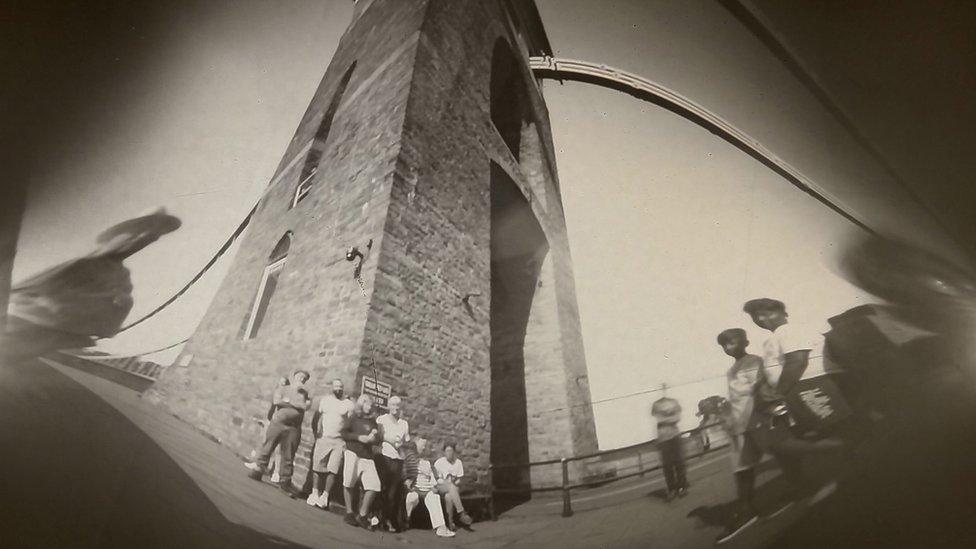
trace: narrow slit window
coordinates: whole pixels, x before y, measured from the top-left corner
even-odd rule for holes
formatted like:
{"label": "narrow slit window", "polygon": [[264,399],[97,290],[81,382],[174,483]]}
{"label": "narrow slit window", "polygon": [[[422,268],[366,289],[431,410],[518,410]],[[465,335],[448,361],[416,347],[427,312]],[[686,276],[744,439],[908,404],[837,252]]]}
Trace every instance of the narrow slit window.
{"label": "narrow slit window", "polygon": [[265,318],[280,281],[280,276],[284,267],[290,247],[292,233],[288,231],[282,238],[275,247],[270,256],[268,265],[264,269],[257,293],[253,303],[244,333],[244,340],[252,339],[256,337]]}
{"label": "narrow slit window", "polygon": [[299,184],[296,188],[292,206],[296,205],[300,201],[308,194],[312,187],[314,178],[318,170],[318,163],[321,157],[321,151],[315,150],[311,150],[302,172]]}
{"label": "narrow slit window", "polygon": [[311,190],[323,156],[334,119],[340,103],[355,67],[357,63],[353,62],[343,75],[321,120],[312,141],[311,146],[305,160],[295,192],[293,196],[291,207],[295,207]]}

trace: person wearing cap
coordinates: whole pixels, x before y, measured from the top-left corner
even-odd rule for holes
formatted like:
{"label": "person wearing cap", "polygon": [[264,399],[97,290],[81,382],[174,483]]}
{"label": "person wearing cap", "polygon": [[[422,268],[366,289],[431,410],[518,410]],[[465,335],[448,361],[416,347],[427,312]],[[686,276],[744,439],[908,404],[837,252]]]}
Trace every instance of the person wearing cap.
{"label": "person wearing cap", "polygon": [[148,214],[125,221],[109,228],[97,236],[95,249],[85,256],[70,260],[12,285],[6,323],[0,337],[2,358],[17,360],[39,355],[58,349],[91,347],[96,339],[112,337],[118,333],[133,304],[130,273],[123,263],[125,259],[181,226],[179,219],[166,213],[163,208]]}
{"label": "person wearing cap", "polygon": [[377,463],[382,483],[382,501],[385,521],[388,531],[395,532],[402,530],[401,512],[404,499],[402,479],[404,458],[405,457],[403,445],[410,440],[409,423],[401,417],[402,409],[402,399],[394,394],[388,401],[388,413],[377,417],[376,422],[380,430],[381,442],[380,453],[377,457]]}
{"label": "person wearing cap", "polygon": [[308,371],[298,370],[293,373],[291,385],[277,388],[273,398],[273,404],[276,408],[266,433],[265,440],[254,462],[245,465],[250,470],[249,477],[259,481],[266,472],[271,458],[276,448],[280,450],[279,475],[279,488],[291,497],[296,497],[299,492],[292,483],[294,457],[299,445],[301,436],[301,428],[305,412],[310,408],[311,402],[306,385],[311,376]]}
{"label": "person wearing cap", "polygon": [[[798,438],[792,431],[793,422],[785,400],[800,380],[823,374],[822,343],[811,331],[790,324],[784,302],[769,298],[757,298],[744,303],[743,309],[758,327],[771,332],[763,345],[762,365],[759,370],[754,395],[754,410],[748,429],[752,431],[763,450],[768,450],[775,458],[787,480],[793,489],[792,500],[808,498],[808,504],[814,504],[836,491],[837,484],[833,480],[817,488],[803,469],[803,456],[815,452],[833,451],[839,448],[841,443],[832,438],[815,441]],[[788,501],[774,515],[791,505],[793,501]]]}

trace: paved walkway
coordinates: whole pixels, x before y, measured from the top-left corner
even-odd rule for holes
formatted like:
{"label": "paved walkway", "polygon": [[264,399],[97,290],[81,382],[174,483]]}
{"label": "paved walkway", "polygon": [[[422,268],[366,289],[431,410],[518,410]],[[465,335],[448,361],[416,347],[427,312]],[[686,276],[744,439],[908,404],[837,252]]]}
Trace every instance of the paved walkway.
{"label": "paved walkway", "polygon": [[[668,504],[659,499],[660,479],[653,478],[613,484],[598,492],[575,494],[573,518],[559,517],[560,502],[538,499],[503,515],[499,521],[475,524],[474,532],[460,532],[456,538],[443,541],[428,531],[413,530],[397,535],[355,529],[343,523],[340,515],[311,509],[302,501],[288,499],[271,485],[249,480],[238,456],[139,397],[136,392],[92,375],[52,363],[39,361],[0,367],[0,438],[5,444],[0,456],[0,547],[401,547],[405,546],[506,547],[711,547],[724,511],[723,503],[733,499],[728,463],[720,456],[692,462],[690,496]],[[864,506],[892,476],[876,475],[877,479],[844,497],[832,517],[827,510],[803,519],[787,531],[786,546],[816,546],[835,523],[873,533],[891,530]],[[797,512],[753,529],[734,547],[766,546],[802,514]],[[908,462],[916,464],[918,474],[931,474],[931,464],[924,459],[886,464],[900,472]],[[930,518],[922,524],[936,533],[947,530],[946,524]],[[942,516],[952,512],[967,514],[973,509],[958,505],[939,510]],[[960,471],[967,463],[938,461],[936,465]],[[973,412],[971,398],[954,413]],[[765,493],[775,495],[775,480],[767,483]],[[939,409],[932,408],[930,421],[939,421]],[[766,472],[760,479],[767,482],[774,473]],[[906,486],[899,493],[910,493],[913,486]],[[958,489],[971,492],[972,483]],[[957,533],[945,539],[962,540]]]}
{"label": "paved walkway", "polygon": [[[118,547],[122,546],[193,547],[388,547],[439,545],[465,547],[645,547],[649,544],[666,547],[709,547],[718,529],[687,515],[732,497],[726,463],[720,456],[692,464],[690,496],[667,505],[659,497],[660,479],[650,479],[608,488],[610,499],[597,499],[585,492],[576,493],[576,514],[568,519],[560,517],[561,501],[537,500],[504,515],[499,521],[475,524],[474,532],[461,531],[454,539],[442,540],[427,531],[412,530],[398,535],[356,529],[344,524],[339,514],[318,511],[297,500],[289,500],[269,484],[251,481],[237,456],[141,398],[136,392],[92,375],[44,360],[1,368],[0,381],[3,441],[17,441],[3,455],[2,470],[18,474],[4,480],[2,513],[11,524],[2,546]],[[595,500],[601,508],[586,511]]]}

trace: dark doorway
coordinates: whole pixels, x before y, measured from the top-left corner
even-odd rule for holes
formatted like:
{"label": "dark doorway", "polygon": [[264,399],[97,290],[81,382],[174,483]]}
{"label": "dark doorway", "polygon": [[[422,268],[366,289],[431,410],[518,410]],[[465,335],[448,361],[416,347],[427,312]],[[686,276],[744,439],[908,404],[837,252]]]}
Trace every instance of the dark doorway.
{"label": "dark doorway", "polygon": [[519,73],[519,65],[508,42],[500,38],[496,41],[493,52],[490,82],[490,113],[491,119],[497,130],[516,160],[519,160],[523,119],[523,108],[522,101],[524,86]]}
{"label": "dark doorway", "polygon": [[530,456],[529,452],[524,350],[530,314],[542,263],[548,251],[548,242],[524,195],[504,170],[492,161],[491,166],[491,232],[490,236],[491,276],[490,328],[491,332],[490,364],[491,368],[491,461],[494,467],[494,484],[499,488],[527,490],[530,486],[529,470],[525,467],[509,467],[505,465],[528,463]]}

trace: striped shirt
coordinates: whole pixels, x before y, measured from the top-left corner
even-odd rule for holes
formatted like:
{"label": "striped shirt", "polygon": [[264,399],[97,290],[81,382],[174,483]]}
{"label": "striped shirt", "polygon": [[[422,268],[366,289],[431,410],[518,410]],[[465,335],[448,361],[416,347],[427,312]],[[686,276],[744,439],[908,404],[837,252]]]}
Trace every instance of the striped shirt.
{"label": "striped shirt", "polygon": [[420,459],[418,463],[417,478],[416,476],[415,486],[416,490],[423,492],[428,492],[434,489],[436,482],[432,466],[428,459]]}
{"label": "striped shirt", "polygon": [[411,441],[401,446],[405,456],[404,458],[403,477],[406,480],[413,480],[415,489],[422,492],[428,492],[434,489],[436,482],[432,466],[429,460],[421,457],[417,451],[415,444]]}
{"label": "striped shirt", "polygon": [[416,480],[420,458],[415,445],[412,441],[407,443],[402,447],[404,454],[403,479],[406,480]]}

